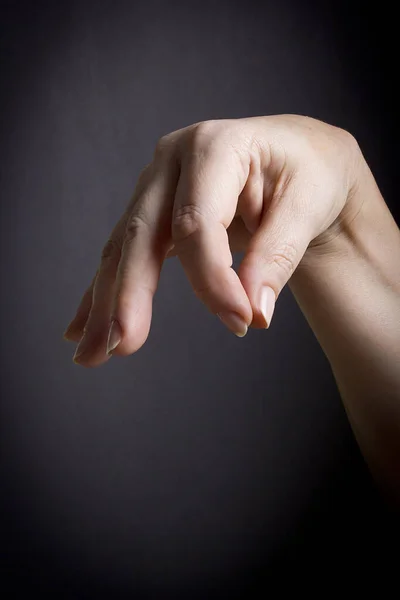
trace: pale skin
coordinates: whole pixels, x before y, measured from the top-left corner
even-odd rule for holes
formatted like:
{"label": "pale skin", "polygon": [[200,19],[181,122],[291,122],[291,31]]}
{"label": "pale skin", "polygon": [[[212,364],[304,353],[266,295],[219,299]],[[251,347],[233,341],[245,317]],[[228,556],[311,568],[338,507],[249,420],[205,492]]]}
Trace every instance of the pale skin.
{"label": "pale skin", "polygon": [[[283,115],[199,122],[160,138],[151,163],[141,172],[133,197],[105,244],[98,269],[66,331],[65,338],[79,343],[73,361],[85,367],[98,367],[114,356],[127,356],[139,350],[149,335],[153,300],[164,259],[177,255],[197,296],[235,335],[244,336],[249,328],[268,328],[281,290],[288,283],[330,363],[352,428],[370,469],[386,493],[400,505],[400,233],[355,139],[348,132],[311,118],[293,115]],[[232,252],[244,251],[244,257],[237,272],[232,268]]]}

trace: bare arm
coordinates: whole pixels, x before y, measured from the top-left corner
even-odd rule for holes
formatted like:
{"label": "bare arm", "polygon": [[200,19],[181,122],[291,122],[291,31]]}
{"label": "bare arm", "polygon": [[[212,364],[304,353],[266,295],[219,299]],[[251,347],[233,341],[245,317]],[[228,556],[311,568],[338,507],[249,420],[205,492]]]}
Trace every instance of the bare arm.
{"label": "bare arm", "polygon": [[290,286],[301,308],[330,362],[347,413],[359,445],[375,477],[396,501],[400,503],[400,232],[381,195],[368,166],[362,157],[353,196],[349,201],[355,208],[355,214],[350,209],[348,220],[344,219],[321,244],[311,245],[290,281]]}

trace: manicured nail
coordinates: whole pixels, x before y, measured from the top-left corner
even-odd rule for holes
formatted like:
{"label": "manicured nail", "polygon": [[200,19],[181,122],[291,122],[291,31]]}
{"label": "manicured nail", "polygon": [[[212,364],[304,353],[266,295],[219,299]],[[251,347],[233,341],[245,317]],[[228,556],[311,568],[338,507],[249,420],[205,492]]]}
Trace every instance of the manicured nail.
{"label": "manicured nail", "polygon": [[120,326],[117,320],[113,320],[110,327],[108,339],[107,344],[107,354],[109,354],[117,347],[120,342],[122,338],[122,334]]}
{"label": "manicured nail", "polygon": [[260,310],[264,318],[265,322],[265,328],[268,328],[270,325],[274,311],[276,298],[275,293],[273,289],[267,286],[263,286],[261,290],[260,305]]}
{"label": "manicured nail", "polygon": [[235,312],[224,311],[216,314],[224,324],[234,333],[239,337],[243,337],[247,334],[248,329],[247,325],[243,319]]}
{"label": "manicured nail", "polygon": [[78,364],[78,359],[87,351],[88,347],[88,338],[85,333],[84,333],[77,347],[73,357],[73,361]]}

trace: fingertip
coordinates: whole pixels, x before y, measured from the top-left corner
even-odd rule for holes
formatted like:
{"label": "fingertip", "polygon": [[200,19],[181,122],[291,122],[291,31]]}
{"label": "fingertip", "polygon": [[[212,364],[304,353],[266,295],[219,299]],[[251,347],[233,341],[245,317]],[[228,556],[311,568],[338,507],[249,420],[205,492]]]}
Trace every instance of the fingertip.
{"label": "fingertip", "polygon": [[247,324],[240,315],[234,312],[228,311],[222,311],[219,313],[217,315],[227,328],[231,331],[238,337],[243,337],[247,334],[248,328]]}
{"label": "fingertip", "polygon": [[252,309],[252,319],[250,327],[254,329],[268,329],[270,325],[275,305],[276,295],[271,285],[265,285],[260,276],[262,270],[257,262],[252,255],[247,254],[240,265],[238,272],[239,277],[249,299]]}
{"label": "fingertip", "polygon": [[98,360],[92,357],[86,357],[82,356],[76,357],[74,355],[73,359],[73,363],[78,366],[80,366],[86,368],[95,368],[101,366],[106,362],[108,361],[110,357],[106,357],[106,359]]}
{"label": "fingertip", "polygon": [[120,343],[122,339],[122,330],[120,325],[117,319],[112,319],[108,335],[106,350],[106,352],[109,356],[112,352]]}
{"label": "fingertip", "polygon": [[265,324],[264,327],[269,329],[271,322],[275,307],[276,297],[274,290],[269,286],[265,285],[261,287],[260,295],[259,304],[258,308],[261,314]]}
{"label": "fingertip", "polygon": [[150,293],[136,293],[134,297],[130,297],[128,302],[120,301],[113,313],[108,334],[107,345],[107,351],[108,355],[127,356],[136,352],[143,346],[147,339],[149,334],[151,324],[152,312],[152,297]]}
{"label": "fingertip", "polygon": [[72,330],[68,328],[67,329],[63,334],[63,340],[70,342],[73,342],[78,343],[80,340],[82,336],[82,332],[77,330]]}
{"label": "fingertip", "polygon": [[93,368],[98,367],[104,364],[110,359],[112,355],[108,355],[105,351],[105,343],[97,345],[94,349],[90,347],[80,351],[78,346],[72,358],[74,364],[87,368]]}
{"label": "fingertip", "polygon": [[124,336],[120,342],[113,348],[112,348],[107,352],[108,356],[119,356],[124,357],[129,356],[137,352],[145,343],[147,339],[149,331],[147,333],[139,335],[136,333],[133,335],[128,336]]}

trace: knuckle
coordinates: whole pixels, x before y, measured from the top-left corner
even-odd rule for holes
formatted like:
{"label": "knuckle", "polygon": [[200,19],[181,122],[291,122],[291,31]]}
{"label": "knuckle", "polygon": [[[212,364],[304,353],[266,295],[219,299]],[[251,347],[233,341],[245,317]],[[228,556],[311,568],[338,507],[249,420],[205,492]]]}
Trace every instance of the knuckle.
{"label": "knuckle", "polygon": [[347,151],[348,155],[353,162],[358,162],[362,156],[362,152],[360,148],[359,144],[355,136],[350,132],[341,128],[341,132],[343,140],[343,144],[345,151]]}
{"label": "knuckle", "polygon": [[163,136],[162,136],[157,142],[155,147],[154,156],[157,157],[165,154],[166,150],[168,150],[170,146],[171,140],[171,134],[167,134]]}
{"label": "knuckle", "polygon": [[172,236],[174,241],[177,242],[182,241],[192,235],[200,229],[204,217],[197,205],[191,204],[187,204],[176,209],[172,219]]}
{"label": "knuckle", "polygon": [[139,213],[134,213],[129,216],[126,223],[125,230],[125,241],[129,242],[131,240],[137,236],[139,232],[144,230],[148,228],[148,224],[143,214]]}
{"label": "knuckle", "polygon": [[115,239],[109,238],[103,248],[101,254],[101,261],[103,264],[117,259],[120,253],[120,246]]}
{"label": "knuckle", "polygon": [[213,120],[204,121],[197,124],[191,129],[190,134],[187,140],[187,144],[188,150],[193,153],[197,153],[203,151],[205,147],[210,145],[210,142],[212,142],[216,139],[218,130],[217,122]]}
{"label": "knuckle", "polygon": [[288,277],[292,275],[295,269],[297,262],[297,250],[294,245],[287,243],[278,248],[271,256],[268,262],[269,262],[275,265]]}
{"label": "knuckle", "polygon": [[358,145],[357,141],[353,134],[349,131],[340,127],[336,127],[336,129],[337,133],[341,136],[345,143],[351,145],[349,146],[353,146]]}

